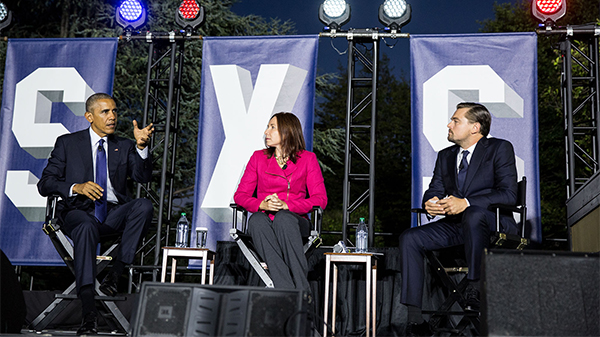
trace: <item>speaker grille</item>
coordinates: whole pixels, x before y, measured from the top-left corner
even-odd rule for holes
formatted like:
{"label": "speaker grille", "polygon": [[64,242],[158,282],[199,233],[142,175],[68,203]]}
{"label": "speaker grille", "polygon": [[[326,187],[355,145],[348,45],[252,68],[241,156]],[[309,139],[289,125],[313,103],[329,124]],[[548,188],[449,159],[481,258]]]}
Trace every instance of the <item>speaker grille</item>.
{"label": "speaker grille", "polygon": [[138,336],[154,336],[158,335],[165,336],[186,336],[186,328],[189,317],[189,307],[192,291],[192,287],[178,287],[148,286],[145,290],[141,299],[141,310],[140,314]]}
{"label": "speaker grille", "polygon": [[484,322],[484,334],[495,335],[510,335],[531,336],[542,335],[551,336],[600,335],[599,320],[598,314],[600,299],[598,287],[600,283],[598,254],[590,255],[575,253],[495,253],[486,254],[485,261],[483,308]]}

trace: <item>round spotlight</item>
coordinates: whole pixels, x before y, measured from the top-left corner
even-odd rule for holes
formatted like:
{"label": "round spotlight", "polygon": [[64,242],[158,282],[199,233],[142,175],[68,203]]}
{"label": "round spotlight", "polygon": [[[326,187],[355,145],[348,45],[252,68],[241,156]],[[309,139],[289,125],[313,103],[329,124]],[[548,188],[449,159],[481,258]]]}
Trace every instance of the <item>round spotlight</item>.
{"label": "round spotlight", "polygon": [[411,18],[411,6],[404,0],[385,0],[383,4],[380,5],[379,10],[379,21],[387,27],[388,27],[394,31],[400,30],[400,28],[410,22]]}
{"label": "round spotlight", "polygon": [[344,24],[350,20],[350,5],[344,0],[326,0],[319,6],[319,18],[321,22],[328,26],[333,30],[336,30]]}
{"label": "round spotlight", "polygon": [[118,24],[127,30],[132,29],[136,29],[140,27],[145,23],[146,17],[146,11],[140,0],[124,0],[118,8],[117,6],[116,20]]}
{"label": "round spotlight", "polygon": [[383,6],[384,13],[391,18],[398,18],[402,16],[406,11],[407,5],[406,1],[402,0],[389,0],[384,2]]}
{"label": "round spotlight", "polygon": [[537,0],[536,4],[541,13],[548,14],[552,14],[557,12],[561,8],[562,4],[562,0]]}
{"label": "round spotlight", "polygon": [[5,4],[4,3],[0,3],[0,21],[4,21],[8,16],[8,10]]}
{"label": "round spotlight", "polygon": [[323,8],[325,15],[326,15],[332,18],[337,18],[339,17],[345,12],[347,5],[345,0],[325,0],[323,4]]}
{"label": "round spotlight", "polygon": [[141,4],[137,1],[133,0],[125,0],[119,8],[119,13],[125,20],[130,22],[138,20],[141,16],[143,11]]}
{"label": "round spotlight", "polygon": [[183,19],[190,20],[195,19],[200,11],[200,7],[196,1],[194,0],[186,0],[184,1],[183,1],[178,10],[180,15]]}
{"label": "round spotlight", "polygon": [[12,18],[12,13],[8,8],[3,2],[0,2],[0,30],[1,30],[7,27],[11,24]]}
{"label": "round spotlight", "polygon": [[542,22],[547,28],[555,25],[555,22],[566,14],[566,9],[567,5],[566,1],[562,0],[532,0],[532,12],[533,16]]}
{"label": "round spotlight", "polygon": [[175,16],[175,20],[179,25],[185,29],[187,35],[191,35],[194,29],[201,24],[204,20],[204,8],[198,4],[195,0],[184,0],[179,7]]}

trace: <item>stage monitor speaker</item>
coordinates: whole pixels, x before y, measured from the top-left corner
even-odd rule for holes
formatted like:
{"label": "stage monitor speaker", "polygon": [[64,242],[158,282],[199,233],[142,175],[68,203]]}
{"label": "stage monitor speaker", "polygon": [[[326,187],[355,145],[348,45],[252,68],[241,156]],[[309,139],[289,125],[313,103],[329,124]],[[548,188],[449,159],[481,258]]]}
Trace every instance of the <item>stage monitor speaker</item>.
{"label": "stage monitor speaker", "polygon": [[593,254],[562,252],[502,251],[487,252],[484,260],[482,294],[482,335],[499,336],[600,336],[599,312],[600,296],[599,292],[600,278],[599,273],[600,261],[598,253]]}
{"label": "stage monitor speaker", "polygon": [[218,286],[150,282],[143,283],[133,324],[133,336],[292,336],[304,336],[307,331],[307,297],[304,292],[296,290],[285,290],[250,287]]}

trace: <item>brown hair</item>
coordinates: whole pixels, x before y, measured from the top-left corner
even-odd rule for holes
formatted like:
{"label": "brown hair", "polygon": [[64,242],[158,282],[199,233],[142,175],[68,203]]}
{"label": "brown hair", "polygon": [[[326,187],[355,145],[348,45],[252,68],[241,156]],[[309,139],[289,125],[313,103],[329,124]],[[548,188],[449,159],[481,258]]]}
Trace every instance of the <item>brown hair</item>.
{"label": "brown hair", "polygon": [[[278,112],[270,118],[276,118],[278,131],[281,138],[281,148],[284,156],[288,156],[293,163],[296,163],[298,152],[305,150],[305,142],[300,121],[293,113],[287,112]],[[266,147],[265,152],[270,159],[275,153],[275,147]]]}
{"label": "brown hair", "polygon": [[457,109],[466,108],[470,109],[466,112],[465,116],[469,122],[474,123],[479,123],[481,127],[480,128],[480,132],[485,138],[489,133],[491,125],[491,116],[488,110],[484,105],[477,103],[466,102],[462,102],[457,105]]}

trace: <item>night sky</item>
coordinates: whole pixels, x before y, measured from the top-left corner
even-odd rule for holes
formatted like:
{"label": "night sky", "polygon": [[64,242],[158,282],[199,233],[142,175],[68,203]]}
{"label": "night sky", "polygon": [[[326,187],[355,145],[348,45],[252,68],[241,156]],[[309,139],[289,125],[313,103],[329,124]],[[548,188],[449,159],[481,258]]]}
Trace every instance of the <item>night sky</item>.
{"label": "night sky", "polygon": [[[402,33],[419,34],[443,34],[476,33],[481,26],[478,22],[488,19],[493,19],[494,15],[493,6],[494,2],[501,3],[516,3],[518,0],[407,0],[412,7],[412,20],[402,28]],[[255,14],[268,18],[277,18],[283,21],[288,20],[295,22],[297,34],[317,34],[323,30],[323,25],[318,18],[318,9],[323,0],[240,0],[241,2],[233,5],[232,10],[239,15]],[[383,0],[347,0],[351,7],[351,20],[341,28],[370,28],[383,26],[378,20],[378,9]],[[409,39],[398,39],[397,41],[386,39],[387,44],[395,44],[394,48],[390,48],[381,43],[381,51],[390,56],[396,74],[404,73],[407,79],[409,75]],[[331,38],[321,38],[319,45],[318,73],[335,72],[338,64],[347,64],[347,54],[340,55],[331,47]],[[333,42],[334,46],[343,53],[347,48],[347,40],[343,38],[336,38]]]}

